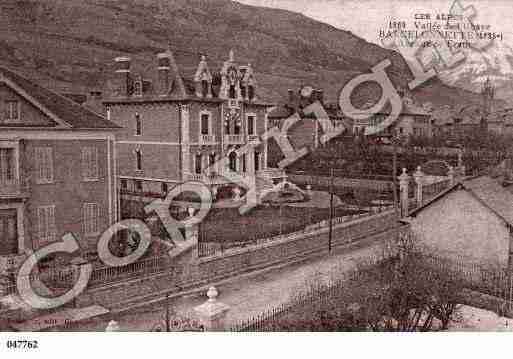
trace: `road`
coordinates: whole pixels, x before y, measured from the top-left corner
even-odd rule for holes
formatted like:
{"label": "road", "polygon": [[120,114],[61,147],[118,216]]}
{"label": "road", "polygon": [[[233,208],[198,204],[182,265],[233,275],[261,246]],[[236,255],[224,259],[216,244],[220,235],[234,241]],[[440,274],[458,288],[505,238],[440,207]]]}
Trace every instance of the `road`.
{"label": "road", "polygon": [[[299,292],[305,290],[311,284],[334,279],[339,275],[352,269],[360,262],[367,261],[373,257],[378,257],[382,254],[383,246],[378,237],[364,240],[352,245],[337,249],[335,253],[318,258],[310,259],[300,263],[250,274],[235,278],[216,287],[219,292],[218,300],[230,306],[226,319],[227,328],[232,326],[288,301]],[[123,331],[149,331],[165,319],[165,307],[162,302],[139,307],[122,313],[110,314],[106,317],[94,319],[80,324],[80,328],[72,328],[72,330],[91,331],[103,331],[109,321],[113,319],[117,321]],[[204,292],[169,300],[170,311],[186,317],[193,317],[193,308],[205,302],[207,298]]]}

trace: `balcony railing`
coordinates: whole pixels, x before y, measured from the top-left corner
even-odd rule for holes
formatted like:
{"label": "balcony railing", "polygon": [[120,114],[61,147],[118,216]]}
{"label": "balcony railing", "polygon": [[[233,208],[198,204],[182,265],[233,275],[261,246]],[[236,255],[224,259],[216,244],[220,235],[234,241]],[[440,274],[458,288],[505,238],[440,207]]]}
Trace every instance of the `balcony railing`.
{"label": "balcony railing", "polygon": [[255,143],[253,142],[259,142],[259,136],[257,135],[248,135],[247,138],[248,138],[248,142],[253,143],[251,142]]}
{"label": "balcony railing", "polygon": [[244,144],[244,135],[238,134],[228,134],[224,136],[224,143],[227,144]]}
{"label": "balcony railing", "polygon": [[205,177],[207,177],[204,174],[199,174],[191,173],[187,174],[188,181],[199,181],[203,182]]}
{"label": "balcony railing", "polygon": [[0,179],[0,197],[6,198],[7,197],[22,197],[28,195],[28,189],[29,189],[27,180],[11,179]]}
{"label": "balcony railing", "polygon": [[200,144],[207,145],[211,144],[215,144],[215,135],[206,135],[202,134],[199,136],[199,140]]}

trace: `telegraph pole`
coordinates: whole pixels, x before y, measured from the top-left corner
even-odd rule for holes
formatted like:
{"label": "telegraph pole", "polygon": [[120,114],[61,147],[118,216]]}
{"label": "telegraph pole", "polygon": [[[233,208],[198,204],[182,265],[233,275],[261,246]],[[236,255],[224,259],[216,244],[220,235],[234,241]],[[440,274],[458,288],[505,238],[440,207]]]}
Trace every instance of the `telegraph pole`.
{"label": "telegraph pole", "polygon": [[170,332],[170,318],[169,301],[169,293],[166,293],[166,303],[165,301],[166,309],[166,319],[165,317],[166,323],[166,332]]}
{"label": "telegraph pole", "polygon": [[393,197],[395,214],[397,218],[398,221],[400,216],[399,213],[398,201],[397,190],[397,140],[395,136],[395,130],[396,129],[392,130],[392,134],[391,138],[393,146],[393,164],[392,168],[393,188]]}
{"label": "telegraph pole", "polygon": [[333,187],[334,183],[334,171],[333,166],[330,170],[330,207],[329,228],[329,234],[328,249],[329,253],[331,253],[332,247],[333,225],[334,200],[334,191]]}

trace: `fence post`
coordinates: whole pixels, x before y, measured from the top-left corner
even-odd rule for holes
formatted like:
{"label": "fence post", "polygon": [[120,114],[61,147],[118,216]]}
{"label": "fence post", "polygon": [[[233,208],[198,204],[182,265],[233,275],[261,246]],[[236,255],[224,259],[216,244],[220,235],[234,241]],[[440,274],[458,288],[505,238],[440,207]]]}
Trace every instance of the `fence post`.
{"label": "fence post", "polygon": [[455,171],[453,166],[449,166],[448,174],[449,180],[449,184],[451,188],[455,183]]}
{"label": "fence post", "polygon": [[119,332],[121,329],[118,322],[114,320],[111,320],[108,324],[106,328],[105,327],[105,332]]}
{"label": "fence post", "polygon": [[[82,271],[82,266],[88,264],[88,261],[81,257],[77,257],[72,260],[71,259],[72,277],[73,283],[77,283],[79,279],[80,275]],[[76,295],[73,301],[74,307],[78,307],[77,299],[78,299]]]}
{"label": "fence post", "polygon": [[417,205],[418,207],[422,206],[423,200],[423,190],[424,174],[422,171],[420,166],[418,166],[416,171],[413,176],[416,184],[417,185],[416,190],[416,199]]}
{"label": "fence post", "polygon": [[[199,231],[199,225],[197,224],[193,224],[195,225],[187,226],[185,228],[185,237],[186,241],[193,240],[194,240],[198,241]],[[194,216],[195,210],[193,207],[189,207],[188,210],[189,218],[195,217]]]}
{"label": "fence post", "polygon": [[199,321],[201,322],[205,329],[205,331],[222,331],[226,329],[225,324],[226,326],[225,320],[227,313],[231,307],[217,300],[218,294],[218,290],[214,287],[210,287],[207,293],[208,300],[204,303],[194,308],[194,310],[198,316]]}

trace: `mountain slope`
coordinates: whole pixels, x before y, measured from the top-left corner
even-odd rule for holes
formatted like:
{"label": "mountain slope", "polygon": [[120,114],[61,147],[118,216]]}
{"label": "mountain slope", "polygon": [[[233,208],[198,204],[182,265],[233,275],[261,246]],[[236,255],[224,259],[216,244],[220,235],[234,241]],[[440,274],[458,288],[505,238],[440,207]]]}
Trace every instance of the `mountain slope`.
{"label": "mountain slope", "polygon": [[496,87],[496,96],[505,99],[511,99],[513,92],[513,49],[503,42],[496,40],[488,47],[483,51],[476,51],[471,49],[463,50],[467,59],[453,68],[440,72],[440,78],[446,83],[473,91],[480,91],[485,81],[489,78]]}
{"label": "mountain slope", "polygon": [[[206,54],[211,68],[216,68],[227,58],[229,49],[234,48],[238,63],[251,63],[256,71],[262,98],[275,101],[286,94],[288,88],[294,89],[303,84],[324,88],[327,98],[333,101],[344,84],[358,73],[366,72],[381,59],[389,58],[393,65],[388,71],[395,84],[405,87],[410,73],[405,62],[399,54],[369,43],[352,34],[289,11],[248,6],[227,0],[3,0],[0,4],[0,62],[22,72],[45,85],[61,91],[83,91],[102,87],[112,71],[113,58],[122,54],[130,55],[138,67],[151,68],[155,66],[154,54],[169,47],[174,51],[180,66],[190,72],[196,67],[201,53]],[[435,104],[478,103],[481,97],[470,92],[446,86],[436,78],[417,92],[421,101],[429,101]]]}

